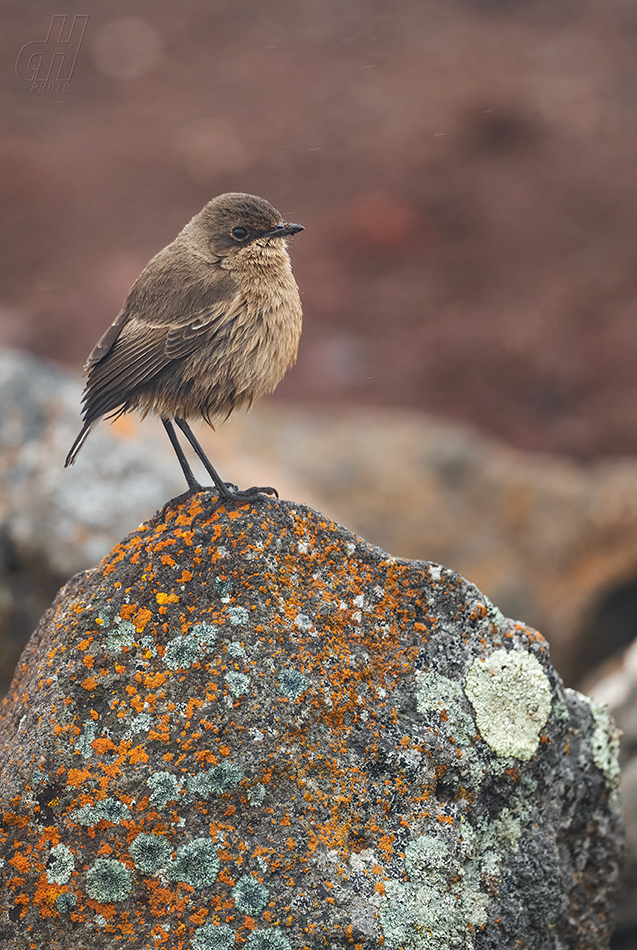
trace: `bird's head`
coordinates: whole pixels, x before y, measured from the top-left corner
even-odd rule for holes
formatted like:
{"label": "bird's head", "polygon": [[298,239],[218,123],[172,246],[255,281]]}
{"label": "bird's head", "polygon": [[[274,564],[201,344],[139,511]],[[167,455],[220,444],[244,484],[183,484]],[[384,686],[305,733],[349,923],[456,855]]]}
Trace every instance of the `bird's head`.
{"label": "bird's head", "polygon": [[302,225],[284,222],[280,213],[266,200],[257,196],[240,193],[225,193],[211,200],[189,225],[189,239],[204,242],[209,252],[218,259],[232,259],[248,248],[258,253],[258,249],[286,239],[304,229]]}

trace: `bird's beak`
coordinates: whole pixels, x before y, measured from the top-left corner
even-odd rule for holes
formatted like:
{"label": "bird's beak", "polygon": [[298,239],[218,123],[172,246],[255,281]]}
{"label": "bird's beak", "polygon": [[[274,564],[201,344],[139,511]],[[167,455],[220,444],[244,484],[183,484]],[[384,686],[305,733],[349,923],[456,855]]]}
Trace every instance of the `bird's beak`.
{"label": "bird's beak", "polygon": [[283,223],[278,225],[272,230],[264,235],[266,237],[282,237],[291,236],[304,230],[304,226],[294,223]]}

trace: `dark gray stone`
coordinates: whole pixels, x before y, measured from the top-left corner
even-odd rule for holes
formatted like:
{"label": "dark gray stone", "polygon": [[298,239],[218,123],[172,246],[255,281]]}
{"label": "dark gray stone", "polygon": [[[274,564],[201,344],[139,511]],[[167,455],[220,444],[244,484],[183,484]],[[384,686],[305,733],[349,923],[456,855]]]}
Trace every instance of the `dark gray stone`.
{"label": "dark gray stone", "polygon": [[206,950],[244,943],[254,950],[357,947],[366,950],[504,950],[604,950],[608,945],[622,833],[617,792],[617,735],[605,709],[561,685],[540,634],[503,616],[473,585],[437,564],[396,560],[306,507],[272,500],[228,514],[205,507],[205,496],[197,496],[168,517],[143,525],[94,570],[76,577],[63,589],[26,650],[0,720],[3,786],[0,802],[2,910],[0,940],[10,950],[47,946],[53,950],[110,946]]}

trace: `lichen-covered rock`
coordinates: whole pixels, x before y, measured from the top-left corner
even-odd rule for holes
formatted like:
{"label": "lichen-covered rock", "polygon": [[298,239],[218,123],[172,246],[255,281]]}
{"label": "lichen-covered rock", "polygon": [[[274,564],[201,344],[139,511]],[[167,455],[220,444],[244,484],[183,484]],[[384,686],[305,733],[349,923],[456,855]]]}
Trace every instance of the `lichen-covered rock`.
{"label": "lichen-covered rock", "polygon": [[0,720],[3,780],[0,819],[1,945],[12,950],[122,947],[175,950],[301,950],[328,947],[485,950],[607,947],[621,833],[617,799],[616,734],[604,710],[561,686],[539,633],[504,618],[479,591],[456,574],[431,563],[395,560],[308,508],[270,500],[229,513],[205,507],[208,497],[200,494],[162,520],[143,525],[93,571],[75,577],[61,592],[25,652]]}

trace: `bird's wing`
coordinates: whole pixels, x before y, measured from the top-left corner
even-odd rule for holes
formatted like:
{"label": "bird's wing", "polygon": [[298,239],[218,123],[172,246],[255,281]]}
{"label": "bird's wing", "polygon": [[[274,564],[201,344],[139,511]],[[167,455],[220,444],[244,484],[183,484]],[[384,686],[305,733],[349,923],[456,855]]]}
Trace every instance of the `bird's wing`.
{"label": "bird's wing", "polygon": [[225,335],[234,321],[235,302],[223,301],[190,315],[190,319],[182,324],[150,323],[133,315],[128,317],[120,327],[113,326],[113,339],[107,339],[110,331],[102,337],[106,353],[90,366],[83,398],[85,422],[90,422],[124,405],[132,394],[156,377],[173,362],[183,359],[197,348],[205,337],[208,344]]}

